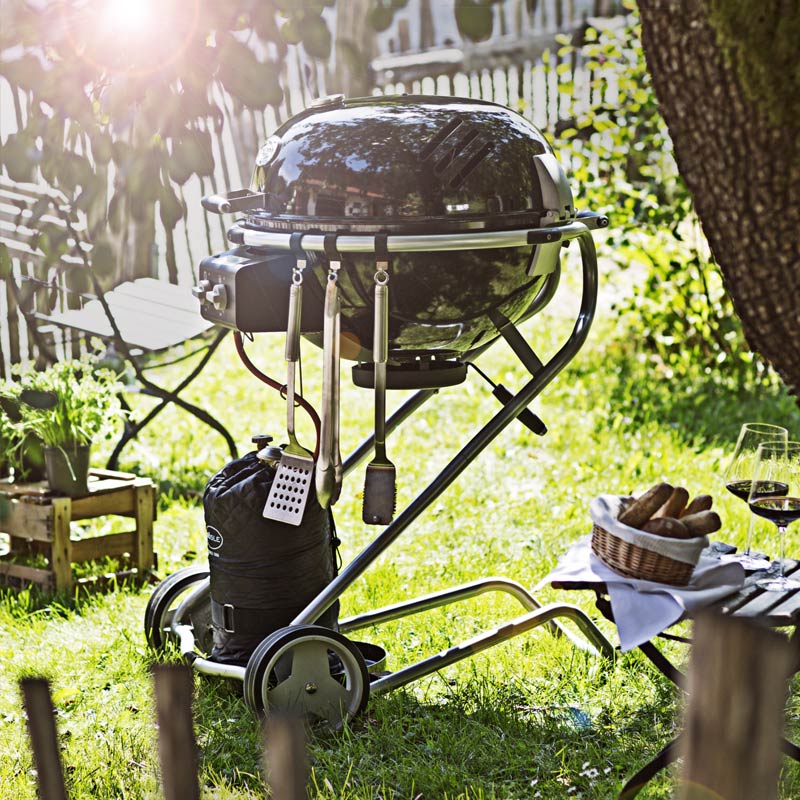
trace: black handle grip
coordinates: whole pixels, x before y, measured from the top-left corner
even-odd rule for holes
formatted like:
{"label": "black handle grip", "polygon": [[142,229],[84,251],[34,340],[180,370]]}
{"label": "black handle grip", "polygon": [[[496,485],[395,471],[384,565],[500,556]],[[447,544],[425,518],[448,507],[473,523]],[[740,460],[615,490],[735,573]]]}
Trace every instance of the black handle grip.
{"label": "black handle grip", "polygon": [[[542,436],[547,433],[547,428],[540,418],[529,409],[525,408],[519,415],[517,419],[536,435]],[[501,384],[496,384],[492,393],[504,406],[514,397],[511,391]]]}

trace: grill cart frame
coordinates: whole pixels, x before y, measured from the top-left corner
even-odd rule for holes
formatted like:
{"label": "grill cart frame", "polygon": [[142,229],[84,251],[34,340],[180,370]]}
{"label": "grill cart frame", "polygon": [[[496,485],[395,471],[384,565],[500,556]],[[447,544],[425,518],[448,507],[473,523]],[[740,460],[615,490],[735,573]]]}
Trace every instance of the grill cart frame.
{"label": "grill cart frame", "polygon": [[[519,583],[500,577],[489,577],[342,620],[337,632],[314,623],[369,567],[426,510],[512,421],[526,412],[527,407],[577,354],[588,334],[596,308],[599,269],[591,231],[608,225],[607,217],[584,212],[565,224],[503,232],[435,234],[408,237],[389,235],[385,242],[389,252],[403,252],[403,248],[460,250],[478,247],[515,247],[521,244],[579,243],[582,271],[581,303],[571,333],[548,361],[542,361],[512,322],[493,311],[492,324],[532,377],[517,393],[505,399],[503,407],[453,456],[436,477],[285,627],[264,638],[244,667],[210,660],[204,628],[210,618],[210,583],[207,570],[193,566],[168,577],[156,590],[146,612],[145,627],[151,648],[162,650],[170,639],[177,640],[183,658],[199,673],[243,681],[245,702],[256,711],[283,709],[309,714],[336,730],[363,708],[371,694],[386,693],[541,625],[568,636],[578,646],[611,658],[615,649],[591,619],[577,606],[565,603],[543,605]],[[364,628],[465,600],[487,592],[500,592],[515,598],[525,610],[523,614],[433,656],[389,674],[383,672],[383,658],[344,636]],[[288,249],[297,243],[289,234],[264,234],[236,226],[229,238],[254,246]],[[388,436],[439,389],[419,389],[385,422]],[[340,235],[335,239],[338,251],[375,252],[375,236]],[[374,436],[367,437],[343,462],[345,476],[369,456],[374,447]],[[557,289],[557,280],[546,283],[532,304],[533,313],[546,305]],[[323,249],[324,237],[310,234],[302,236],[302,249]],[[574,624],[584,638],[579,638],[558,622],[562,619]],[[470,352],[465,360],[483,350]]]}

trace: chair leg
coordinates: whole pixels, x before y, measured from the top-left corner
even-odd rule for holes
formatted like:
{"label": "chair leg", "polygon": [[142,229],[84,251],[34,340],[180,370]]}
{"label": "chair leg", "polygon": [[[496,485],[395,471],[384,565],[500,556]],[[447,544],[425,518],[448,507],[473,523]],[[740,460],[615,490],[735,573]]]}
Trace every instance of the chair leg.
{"label": "chair leg", "polygon": [[236,458],[238,454],[237,447],[231,435],[223,425],[206,411],[178,396],[201,372],[229,331],[222,328],[218,335],[209,345],[201,360],[191,372],[172,390],[165,389],[155,384],[144,375],[142,369],[137,363],[133,362],[137,378],[147,394],[159,398],[160,402],[139,422],[126,428],[108,460],[106,465],[108,469],[117,469],[119,456],[126,445],[170,403],[174,403],[219,433],[225,440],[232,458]]}
{"label": "chair leg", "polygon": [[653,759],[628,780],[618,796],[618,800],[630,800],[638,795],[641,790],[659,771],[675,761],[678,756],[678,744],[680,739],[680,735],[665,746]]}

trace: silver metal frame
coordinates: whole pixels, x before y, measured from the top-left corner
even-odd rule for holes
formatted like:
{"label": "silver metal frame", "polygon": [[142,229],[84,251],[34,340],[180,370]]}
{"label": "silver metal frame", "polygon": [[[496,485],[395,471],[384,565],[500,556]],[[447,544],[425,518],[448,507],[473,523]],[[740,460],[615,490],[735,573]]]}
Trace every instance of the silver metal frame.
{"label": "silver metal frame", "polygon": [[[594,314],[597,295],[597,261],[590,229],[607,225],[607,218],[587,214],[567,224],[544,229],[487,233],[426,236],[388,236],[388,249],[392,252],[521,246],[545,241],[544,236],[552,236],[551,241],[578,239],[583,267],[583,286],[580,309],[571,334],[555,355],[547,362],[541,362],[510,323],[497,328],[531,373],[533,378],[455,455],[435,479],[363,550],[339,574],[289,625],[313,624],[424,509],[434,501],[499,433],[513,421],[576,354],[586,339]],[[342,620],[340,632],[356,630],[454,603],[494,590],[511,595],[527,612],[496,628],[396,672],[372,680],[369,691],[383,693],[430,674],[496,644],[545,624],[557,633],[565,635],[585,650],[588,646],[555,621],[562,617],[574,623],[589,643],[588,648],[610,659],[615,652],[612,644],[586,614],[575,605],[561,603],[542,606],[521,584],[503,578],[491,577]],[[197,654],[192,628],[184,622],[195,603],[208,601],[210,581],[206,578],[178,605],[169,628],[179,641],[182,655],[200,672],[244,681],[245,667],[214,662]],[[289,234],[269,234],[245,230],[245,245],[289,248]],[[338,236],[336,245],[339,252],[374,252],[374,236]],[[352,470],[374,447],[374,437],[366,441],[345,461],[345,472]],[[301,246],[305,250],[324,250],[324,236],[305,234]],[[398,413],[397,424],[435,392],[422,392],[410,400],[408,413]],[[394,429],[394,420],[389,421],[386,430]]]}
{"label": "silver metal frame", "polygon": [[[387,250],[392,253],[415,252],[432,252],[520,247],[535,243],[545,243],[574,238],[591,229],[607,226],[608,222],[604,216],[586,214],[564,225],[497,231],[457,232],[444,234],[387,235]],[[291,233],[260,231],[236,225],[234,229],[245,245],[290,250]],[[336,248],[341,253],[375,253],[375,236],[341,233],[336,236]],[[302,235],[300,246],[304,251],[324,252],[325,234],[308,232]]]}

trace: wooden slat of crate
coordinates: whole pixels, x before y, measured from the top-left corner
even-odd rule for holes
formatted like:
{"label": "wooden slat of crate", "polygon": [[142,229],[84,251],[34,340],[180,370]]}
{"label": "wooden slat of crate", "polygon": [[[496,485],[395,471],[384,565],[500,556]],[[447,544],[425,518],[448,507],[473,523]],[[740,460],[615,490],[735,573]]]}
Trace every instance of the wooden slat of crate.
{"label": "wooden slat of crate", "polygon": [[134,557],[136,553],[136,531],[130,531],[97,536],[72,542],[72,563],[98,559],[107,556],[117,557],[127,553]]}
{"label": "wooden slat of crate", "polygon": [[21,499],[12,499],[8,506],[9,512],[7,516],[0,521],[0,531],[13,535],[41,541],[53,541],[53,508],[52,504],[43,505],[26,502]]}
{"label": "wooden slat of crate", "polygon": [[38,585],[46,592],[52,592],[54,588],[54,574],[52,570],[11,563],[0,562],[0,583],[6,585],[20,587],[30,583]]}
{"label": "wooden slat of crate", "polygon": [[[91,472],[88,495],[70,498],[45,495],[31,487],[4,487],[1,491],[11,497],[10,512],[0,523],[0,531],[11,535],[12,555],[34,552],[43,553],[50,561],[50,570],[29,571],[33,568],[12,564],[0,559],[0,573],[4,570],[23,580],[32,580],[48,590],[72,589],[74,583],[71,566],[74,562],[90,560],[127,553],[138,573],[143,575],[154,566],[153,539],[153,524],[156,513],[156,492],[152,482],[129,474],[99,470]],[[135,519],[135,531],[111,534],[72,541],[69,523],[101,516],[116,516],[129,517]],[[41,575],[50,576],[46,582]]]}

